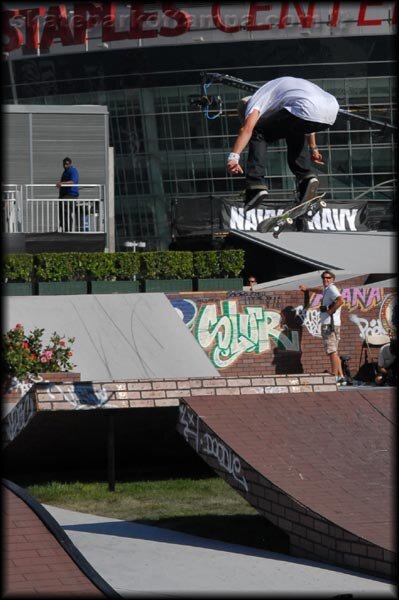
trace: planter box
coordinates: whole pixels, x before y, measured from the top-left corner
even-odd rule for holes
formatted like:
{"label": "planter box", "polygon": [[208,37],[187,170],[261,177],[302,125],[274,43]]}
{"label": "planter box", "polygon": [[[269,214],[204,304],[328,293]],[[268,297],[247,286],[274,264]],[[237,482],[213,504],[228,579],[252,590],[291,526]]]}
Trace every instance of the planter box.
{"label": "planter box", "polygon": [[32,295],[33,293],[32,282],[11,282],[7,283],[2,283],[2,294],[6,296],[23,296]]}
{"label": "planter box", "polygon": [[174,279],[172,280],[145,280],[145,292],[181,292],[192,291],[193,288],[192,279]]}
{"label": "planter box", "polygon": [[242,291],[243,287],[243,278],[197,278],[197,291],[227,291],[238,290]]}
{"label": "planter box", "polygon": [[120,293],[136,293],[140,292],[140,286],[139,281],[135,281],[131,280],[127,281],[111,281],[97,280],[89,282],[90,292],[92,294],[97,294]]}
{"label": "planter box", "polygon": [[66,281],[64,282],[38,282],[38,295],[58,295],[87,294],[87,281]]}
{"label": "planter box", "polygon": [[42,378],[44,382],[48,381],[54,383],[66,383],[77,382],[81,380],[81,374],[77,372],[45,372],[38,375]]}

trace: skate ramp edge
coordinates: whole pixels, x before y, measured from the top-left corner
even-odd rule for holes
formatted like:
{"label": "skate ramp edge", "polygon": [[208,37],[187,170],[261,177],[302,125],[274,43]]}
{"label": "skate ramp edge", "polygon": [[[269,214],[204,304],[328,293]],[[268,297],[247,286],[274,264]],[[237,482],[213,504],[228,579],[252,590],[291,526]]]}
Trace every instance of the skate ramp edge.
{"label": "skate ramp edge", "polygon": [[[33,595],[54,593],[63,594],[66,598],[79,592],[79,597],[120,598],[122,597],[100,576],[71,541],[62,528],[46,509],[21,487],[6,479],[2,479],[7,537],[3,547],[4,562],[6,566],[3,580],[5,596]],[[30,555],[24,560],[20,557]]]}
{"label": "skate ramp edge", "polygon": [[182,398],[180,402],[177,430],[200,457],[249,502],[258,512],[287,533],[290,539],[290,555],[324,562],[392,580],[396,577],[396,547],[394,537],[394,488],[393,475],[395,403],[394,389],[381,389],[358,391],[254,395]]}

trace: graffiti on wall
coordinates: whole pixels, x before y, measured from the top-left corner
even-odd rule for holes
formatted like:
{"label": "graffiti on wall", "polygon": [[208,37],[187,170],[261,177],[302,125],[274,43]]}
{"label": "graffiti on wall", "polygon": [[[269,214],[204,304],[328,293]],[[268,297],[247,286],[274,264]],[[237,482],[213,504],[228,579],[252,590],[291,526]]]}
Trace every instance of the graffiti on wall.
{"label": "graffiti on wall", "polygon": [[[315,293],[311,296],[308,308],[300,305],[285,308],[292,313],[292,319],[299,327],[291,328],[286,325],[282,297],[279,296],[280,308],[269,301],[267,307],[259,296],[257,304],[240,303],[241,295],[236,298],[228,295],[226,300],[202,299],[198,304],[191,299],[181,298],[171,299],[172,304],[184,322],[192,331],[199,344],[208,354],[215,367],[221,369],[231,366],[242,356],[249,353],[259,354],[272,351],[274,347],[294,352],[300,351],[300,328],[304,327],[314,337],[321,337],[319,306],[323,295]],[[382,335],[396,331],[397,315],[397,295],[393,293],[384,294],[384,289],[377,287],[342,288],[341,293],[344,302],[342,310],[358,317],[352,321],[359,328],[359,335],[363,340],[365,335],[376,334]],[[379,310],[378,316],[370,318],[367,312]],[[355,314],[360,311],[360,316]]]}
{"label": "graffiti on wall", "polygon": [[50,383],[46,389],[49,400],[53,401],[60,398],[56,398],[55,393],[61,394],[62,401],[70,403],[76,410],[87,409],[100,408],[107,404],[107,409],[113,406],[109,403],[110,393],[104,388],[102,388],[97,390],[93,388],[92,384],[77,383],[67,386],[62,386],[52,383]]}
{"label": "graffiti on wall", "polygon": [[[353,288],[343,288],[340,292],[344,303],[343,307],[351,312],[357,309],[364,311],[368,311],[378,306],[382,302],[384,295],[384,288],[377,288],[355,287]],[[322,293],[315,293],[311,296],[310,305],[312,308],[319,307],[322,299]]]}
{"label": "graffiti on wall", "polygon": [[[345,288],[341,290],[341,295],[344,301],[342,310],[348,310],[350,321],[359,329],[359,337],[363,339],[372,335],[377,335],[379,336],[396,334],[397,324],[397,294],[392,293],[384,294],[384,288],[368,288],[360,287],[358,288]],[[322,297],[322,294],[313,294],[310,301],[310,308],[305,310],[302,305],[296,308],[296,313],[312,336],[321,336],[320,327],[319,308]],[[379,309],[377,318],[369,318],[365,313],[376,308]],[[360,315],[355,313],[356,310],[360,310]]]}
{"label": "graffiti on wall", "polygon": [[281,315],[279,311],[274,309],[266,309],[260,305],[245,306],[240,313],[236,300],[228,300],[208,302],[203,304],[198,311],[194,301],[178,299],[171,302],[179,312],[184,321],[192,330],[198,342],[203,349],[209,352],[210,359],[216,368],[224,368],[230,366],[245,353],[253,353],[260,354],[272,349],[271,342],[280,348],[290,351],[299,351],[299,335],[297,331],[288,331],[281,325]]}
{"label": "graffiti on wall", "polygon": [[34,415],[35,411],[35,406],[32,393],[28,392],[24,396],[14,407],[5,418],[3,422],[4,443],[9,443],[17,437],[20,432],[28,423]]}
{"label": "graffiti on wall", "polygon": [[180,403],[179,410],[179,422],[183,427],[183,436],[187,442],[192,441],[196,452],[216,459],[220,468],[232,477],[244,490],[248,492],[248,484],[245,477],[240,470],[242,470],[240,458],[229,448],[225,446],[221,440],[215,436],[205,431],[201,436],[199,429],[199,417],[192,412],[186,405]]}

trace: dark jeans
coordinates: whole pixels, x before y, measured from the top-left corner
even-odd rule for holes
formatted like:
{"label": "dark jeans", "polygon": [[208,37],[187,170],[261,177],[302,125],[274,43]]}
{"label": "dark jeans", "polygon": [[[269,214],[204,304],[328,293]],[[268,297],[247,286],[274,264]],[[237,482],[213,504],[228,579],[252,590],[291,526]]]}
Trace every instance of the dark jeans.
{"label": "dark jeans", "polygon": [[303,120],[293,115],[285,109],[271,116],[260,117],[255,126],[249,144],[246,177],[246,188],[266,188],[264,181],[267,149],[268,144],[280,139],[285,139],[287,144],[287,161],[290,169],[296,178],[297,182],[316,175],[312,169],[310,154],[306,138],[306,134],[327,129],[329,125]]}
{"label": "dark jeans", "polygon": [[[78,231],[78,219],[77,208],[75,202],[71,202],[71,200],[77,201],[78,197],[68,194],[60,198],[59,209],[59,227],[61,227],[63,232]],[[65,203],[61,201],[66,200]]]}

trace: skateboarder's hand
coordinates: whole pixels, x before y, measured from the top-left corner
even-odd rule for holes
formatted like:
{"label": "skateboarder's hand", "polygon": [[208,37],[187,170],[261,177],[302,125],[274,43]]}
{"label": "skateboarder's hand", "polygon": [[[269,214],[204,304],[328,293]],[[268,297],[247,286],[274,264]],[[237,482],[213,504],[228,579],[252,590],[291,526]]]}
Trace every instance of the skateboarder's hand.
{"label": "skateboarder's hand", "polygon": [[233,160],[228,160],[227,163],[227,171],[232,174],[243,174],[244,171],[243,170],[239,163]]}
{"label": "skateboarder's hand", "polygon": [[324,163],[322,160],[322,155],[318,150],[317,148],[316,148],[312,150],[311,155],[311,159],[313,163],[324,165]]}

